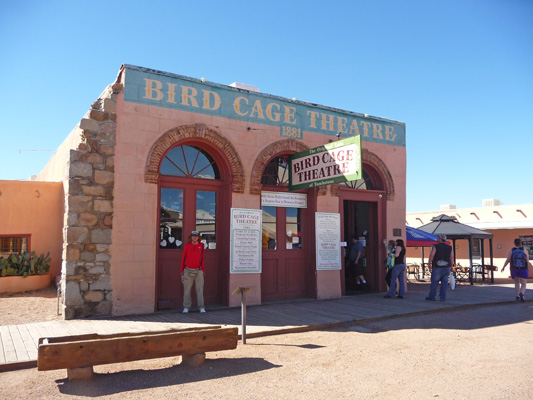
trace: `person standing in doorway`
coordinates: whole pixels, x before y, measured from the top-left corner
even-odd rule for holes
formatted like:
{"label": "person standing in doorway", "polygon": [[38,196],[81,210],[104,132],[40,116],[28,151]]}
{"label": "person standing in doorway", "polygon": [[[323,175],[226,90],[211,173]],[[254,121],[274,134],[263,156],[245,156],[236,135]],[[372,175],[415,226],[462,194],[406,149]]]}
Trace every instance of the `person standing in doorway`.
{"label": "person standing in doorway", "polygon": [[188,313],[192,304],[191,295],[191,290],[194,283],[197,297],[198,307],[201,313],[205,313],[204,299],[203,295],[204,283],[204,253],[205,251],[203,243],[199,241],[200,235],[198,231],[192,231],[188,242],[185,246],[181,262],[181,277],[184,289],[183,313]]}
{"label": "person standing in doorway", "polygon": [[439,283],[441,284],[439,296],[441,302],[446,301],[446,294],[451,267],[453,263],[454,255],[452,246],[446,243],[446,234],[439,234],[437,241],[438,243],[432,247],[428,262],[432,266],[430,290],[426,300],[435,302],[436,290]]}
{"label": "person standing in doorway", "polygon": [[395,248],[394,257],[394,265],[392,269],[391,280],[388,292],[384,297],[386,298],[390,298],[394,295],[396,287],[396,281],[398,278],[398,283],[399,287],[398,292],[398,298],[403,299],[405,292],[405,268],[406,270],[405,259],[406,249],[404,243],[402,239],[397,239]]}
{"label": "person standing in doorway", "polygon": [[349,255],[349,259],[353,266],[355,270],[356,280],[356,290],[362,290],[366,285],[366,281],[364,277],[363,252],[363,245],[356,235],[352,235],[352,244],[350,247]]}
{"label": "person standing in doorway", "polygon": [[514,247],[509,251],[508,256],[501,271],[503,272],[506,266],[510,263],[511,277],[515,280],[516,300],[518,301],[525,302],[525,292],[529,275],[529,254],[522,248],[521,240],[518,238],[514,240]]}

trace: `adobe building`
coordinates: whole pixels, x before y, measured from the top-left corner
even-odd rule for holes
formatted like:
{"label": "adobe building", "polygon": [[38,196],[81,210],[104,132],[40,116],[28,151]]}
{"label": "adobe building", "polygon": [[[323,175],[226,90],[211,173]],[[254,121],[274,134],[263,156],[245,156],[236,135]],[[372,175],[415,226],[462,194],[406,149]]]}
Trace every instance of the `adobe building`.
{"label": "adobe building", "polygon": [[[432,218],[442,214],[455,218],[459,222],[480,229],[485,230],[493,234],[493,261],[498,270],[493,275],[498,278],[506,278],[510,276],[509,266],[502,274],[501,269],[507,257],[509,250],[514,246],[513,241],[517,238],[521,238],[533,261],[533,203],[516,205],[502,205],[499,199],[484,199],[481,207],[463,208],[458,208],[454,205],[442,205],[439,210],[422,212],[408,213],[406,217],[406,224],[415,228],[430,223]],[[468,240],[458,240],[455,249],[457,262],[464,266],[469,266]],[[482,247],[479,239],[472,239],[472,253],[473,263],[481,264]],[[407,262],[421,262],[421,248],[407,248]],[[486,265],[490,264],[488,242],[485,245],[485,252],[484,256]],[[429,258],[430,248],[425,250],[425,261]]]}
{"label": "adobe building", "polygon": [[[167,308],[181,308],[183,291],[179,268],[184,243],[192,230],[200,230],[205,247],[206,280],[204,293],[208,311],[210,305],[238,306],[241,298],[231,294],[237,287],[253,287],[247,298],[248,304],[259,304],[274,300],[304,298],[324,299],[340,297],[351,292],[344,259],[345,245],[354,233],[365,241],[366,277],[370,290],[385,290],[383,238],[405,238],[406,166],[405,123],[261,93],[254,87],[238,84],[228,86],[125,64],[120,70],[115,82],[107,88],[56,152],[33,184],[48,182],[62,182],[57,192],[65,196],[62,216],[61,265],[63,316],[68,319],[92,315],[115,315],[148,313]],[[327,179],[313,186],[289,192],[289,156],[336,142],[341,139],[361,138],[362,178],[355,181],[328,184]],[[312,174],[328,176],[325,169]],[[55,213],[45,218],[56,219]]]}

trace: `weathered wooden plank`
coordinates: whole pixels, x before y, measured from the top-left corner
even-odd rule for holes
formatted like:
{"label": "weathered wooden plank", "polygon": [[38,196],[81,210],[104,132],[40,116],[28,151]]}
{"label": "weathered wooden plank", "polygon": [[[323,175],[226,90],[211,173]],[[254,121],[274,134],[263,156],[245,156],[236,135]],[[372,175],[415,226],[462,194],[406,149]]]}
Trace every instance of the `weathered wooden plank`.
{"label": "weathered wooden plank", "polygon": [[23,341],[26,350],[28,355],[28,360],[35,360],[37,356],[37,343],[33,339],[26,325],[17,325],[16,327],[18,330]]}
{"label": "weathered wooden plank", "polygon": [[219,326],[209,326],[207,327],[198,327],[178,329],[173,329],[157,331],[139,332],[127,332],[108,334],[99,334],[93,333],[77,335],[46,337],[40,337],[38,344],[41,345],[46,340],[48,344],[69,342],[93,340],[103,339],[122,338],[136,336],[145,336],[185,332],[192,332],[202,330],[216,330],[222,328]]}
{"label": "weathered wooden plank", "polygon": [[56,322],[52,321],[45,321],[40,325],[40,329],[42,333],[43,331],[43,336],[65,336],[65,331],[58,326],[61,324],[61,321]]}
{"label": "weathered wooden plank", "polygon": [[36,347],[38,346],[38,341],[41,336],[38,329],[38,323],[33,323],[29,324],[26,324],[26,326],[34,342]]}
{"label": "weathered wooden plank", "polygon": [[3,340],[1,332],[0,333],[0,364],[5,363],[6,363],[6,360],[4,350],[4,340]]}
{"label": "weathered wooden plank", "polygon": [[17,361],[26,361],[30,360],[27,350],[25,346],[24,341],[18,329],[17,325],[10,325],[9,330],[14,347],[17,357]]}
{"label": "weathered wooden plank", "polygon": [[0,326],[0,335],[2,335],[4,353],[6,362],[9,363],[18,361],[17,356],[10,332],[8,326]]}
{"label": "weathered wooden plank", "polygon": [[203,353],[210,351],[218,351],[236,349],[238,340],[237,328],[228,328],[224,329],[215,329],[184,331],[178,332],[119,337],[45,344],[39,344],[38,363],[38,370],[46,370],[87,367],[97,365],[133,361],[137,360]]}

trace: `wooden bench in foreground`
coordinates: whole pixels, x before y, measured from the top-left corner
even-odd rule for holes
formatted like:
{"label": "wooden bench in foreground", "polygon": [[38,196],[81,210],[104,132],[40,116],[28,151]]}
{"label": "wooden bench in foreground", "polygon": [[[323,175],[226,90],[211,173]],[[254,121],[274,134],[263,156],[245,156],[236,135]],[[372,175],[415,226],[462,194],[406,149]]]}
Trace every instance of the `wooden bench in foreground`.
{"label": "wooden bench in foreground", "polygon": [[89,379],[93,373],[93,366],[107,364],[176,356],[182,356],[182,363],[189,366],[200,366],[205,359],[205,353],[209,351],[218,351],[236,349],[239,337],[237,328],[222,328],[218,326],[161,331],[157,332],[129,333],[104,335],[92,334],[74,336],[39,338],[37,366],[39,371],[62,369],[67,368],[68,379]]}

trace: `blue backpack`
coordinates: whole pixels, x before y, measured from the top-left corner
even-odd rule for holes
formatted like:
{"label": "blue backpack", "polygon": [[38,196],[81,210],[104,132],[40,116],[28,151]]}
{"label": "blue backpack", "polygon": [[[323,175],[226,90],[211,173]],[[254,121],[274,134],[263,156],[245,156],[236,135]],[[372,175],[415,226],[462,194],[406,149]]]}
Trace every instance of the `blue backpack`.
{"label": "blue backpack", "polygon": [[525,253],[522,249],[518,248],[513,248],[512,252],[511,263],[512,267],[519,269],[524,269],[528,267],[527,263],[527,259]]}

